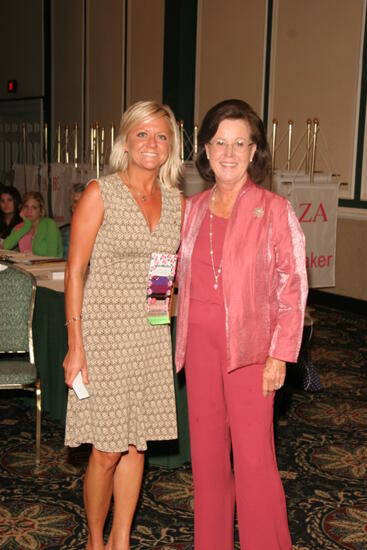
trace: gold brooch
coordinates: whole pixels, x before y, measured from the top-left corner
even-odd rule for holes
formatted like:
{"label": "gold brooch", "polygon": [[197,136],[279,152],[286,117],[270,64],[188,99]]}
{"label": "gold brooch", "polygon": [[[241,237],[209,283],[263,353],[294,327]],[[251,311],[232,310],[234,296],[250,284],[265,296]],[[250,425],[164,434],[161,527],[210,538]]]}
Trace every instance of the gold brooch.
{"label": "gold brooch", "polygon": [[254,209],[254,213],[255,217],[259,218],[263,216],[264,214],[264,209],[261,207],[257,207]]}

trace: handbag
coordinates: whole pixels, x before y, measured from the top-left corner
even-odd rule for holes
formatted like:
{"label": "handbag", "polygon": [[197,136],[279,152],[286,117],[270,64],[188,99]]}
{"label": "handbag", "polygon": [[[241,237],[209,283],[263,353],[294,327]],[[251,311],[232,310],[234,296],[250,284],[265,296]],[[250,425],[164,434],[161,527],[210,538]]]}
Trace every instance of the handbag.
{"label": "handbag", "polygon": [[315,392],[319,391],[323,388],[317,369],[310,359],[308,355],[307,351],[302,351],[299,357],[298,364],[301,370],[302,382],[303,389],[306,391]]}

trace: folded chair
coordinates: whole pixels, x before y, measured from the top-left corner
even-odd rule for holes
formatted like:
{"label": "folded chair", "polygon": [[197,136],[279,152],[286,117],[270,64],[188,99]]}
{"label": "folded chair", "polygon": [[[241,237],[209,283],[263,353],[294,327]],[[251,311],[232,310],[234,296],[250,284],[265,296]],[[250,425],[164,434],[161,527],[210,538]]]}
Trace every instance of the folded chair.
{"label": "folded chair", "polygon": [[40,463],[41,413],[41,392],[40,381],[35,364],[34,355],[32,329],[32,323],[35,299],[36,285],[33,275],[24,271],[17,267],[10,266],[0,262],[0,390],[19,389],[35,392],[36,396],[36,465]]}

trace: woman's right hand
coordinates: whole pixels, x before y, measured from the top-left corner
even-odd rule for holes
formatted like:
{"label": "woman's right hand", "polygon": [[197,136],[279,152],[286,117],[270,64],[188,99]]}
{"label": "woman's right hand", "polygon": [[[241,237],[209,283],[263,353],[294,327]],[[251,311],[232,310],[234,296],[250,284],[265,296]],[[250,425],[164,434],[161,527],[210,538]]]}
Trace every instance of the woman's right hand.
{"label": "woman's right hand", "polygon": [[63,365],[65,377],[65,382],[68,387],[71,388],[74,381],[80,370],[82,374],[83,383],[88,384],[88,378],[86,358],[85,352],[83,347],[79,347],[75,349],[69,349],[67,353],[63,362]]}
{"label": "woman's right hand", "polygon": [[23,221],[23,224],[19,224],[22,225],[28,228],[28,231],[32,228],[33,224],[31,220],[27,217],[24,207],[23,207],[20,212],[20,216]]}

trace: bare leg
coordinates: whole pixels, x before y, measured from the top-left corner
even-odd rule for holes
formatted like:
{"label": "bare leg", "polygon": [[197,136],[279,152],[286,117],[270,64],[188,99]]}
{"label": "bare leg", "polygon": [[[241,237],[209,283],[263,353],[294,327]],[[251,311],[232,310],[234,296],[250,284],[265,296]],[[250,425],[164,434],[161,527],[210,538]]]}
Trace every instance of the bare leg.
{"label": "bare leg", "polygon": [[141,487],[144,465],[144,452],[138,452],[134,446],[129,446],[128,452],[122,456],[116,468],[113,480],[114,507],[112,528],[108,542],[106,546],[106,550],[129,550],[130,546],[130,534],[132,522]]}
{"label": "bare leg", "polygon": [[98,451],[93,446],[84,481],[84,503],[87,516],[89,532],[87,550],[100,550],[104,549],[103,538],[103,530],[111,499],[114,473],[122,453],[113,453]]}

